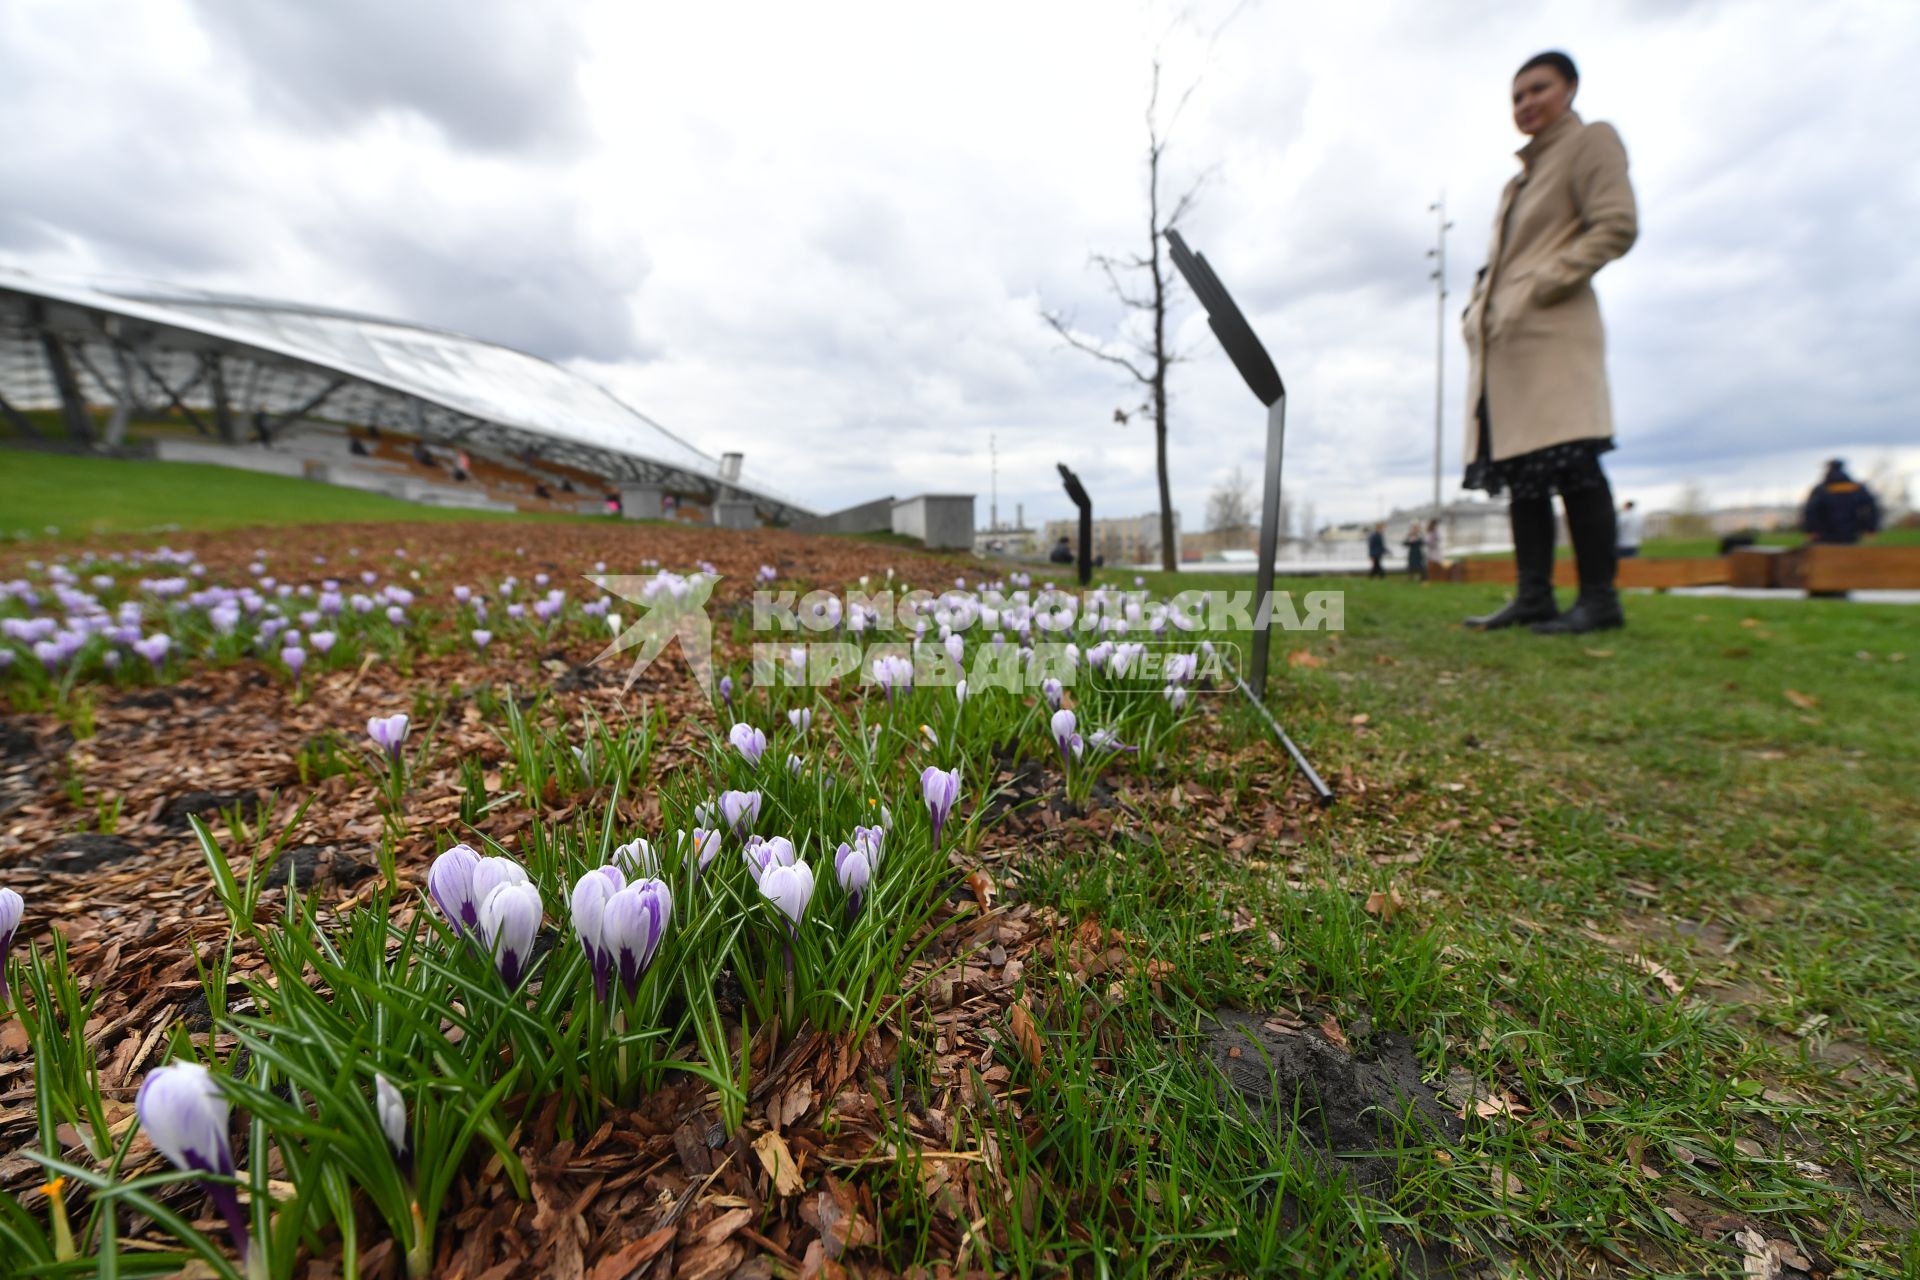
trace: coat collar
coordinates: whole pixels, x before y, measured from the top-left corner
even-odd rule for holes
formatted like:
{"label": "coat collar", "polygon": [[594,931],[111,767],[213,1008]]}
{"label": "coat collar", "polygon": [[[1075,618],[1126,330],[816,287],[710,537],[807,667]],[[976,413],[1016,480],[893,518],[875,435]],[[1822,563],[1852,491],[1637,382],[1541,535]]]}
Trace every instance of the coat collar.
{"label": "coat collar", "polygon": [[1570,107],[1563,115],[1545,130],[1531,138],[1516,154],[1525,166],[1530,168],[1540,155],[1559,141],[1582,126],[1583,122],[1577,111]]}

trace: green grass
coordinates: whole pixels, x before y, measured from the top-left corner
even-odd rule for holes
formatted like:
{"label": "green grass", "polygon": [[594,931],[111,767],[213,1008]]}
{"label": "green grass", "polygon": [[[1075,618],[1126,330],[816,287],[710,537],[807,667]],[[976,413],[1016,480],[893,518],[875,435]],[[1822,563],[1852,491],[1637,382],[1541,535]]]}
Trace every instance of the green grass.
{"label": "green grass", "polygon": [[90,535],[177,528],[202,530],[342,522],[567,521],[602,517],[504,513],[433,507],[320,483],[202,464],[151,462],[9,450],[0,453],[0,536],[73,539]]}
{"label": "green grass", "polygon": [[[1474,1258],[1517,1251],[1525,1274],[1742,1275],[1739,1246],[1702,1224],[1723,1213],[1870,1275],[1915,1275],[1916,1135],[1912,1063],[1920,1057],[1920,788],[1920,651],[1911,608],[1631,596],[1628,631],[1575,639],[1464,632],[1457,619],[1497,602],[1501,589],[1346,581],[1346,633],[1279,638],[1277,653],[1307,647],[1327,665],[1278,668],[1272,705],[1325,775],[1365,782],[1284,846],[1265,834],[1236,854],[1225,835],[1246,826],[1247,779],[1288,768],[1277,750],[1264,769],[1231,755],[1150,769],[1131,794],[1160,811],[1143,835],[1091,849],[1064,844],[1023,862],[1025,895],[1126,934],[1137,967],[1157,959],[1173,967],[1158,995],[1135,973],[1119,997],[1056,972],[1029,980],[1036,1006],[1047,1009],[1046,1079],[1033,1078],[1025,1129],[1001,1133],[1041,1209],[1019,1252],[1023,1273],[1104,1265],[1125,1273],[1396,1275],[1407,1240],[1455,1245]],[[1392,1192],[1343,1196],[1301,1159],[1292,1125],[1249,1117],[1220,1089],[1199,1043],[1210,1013],[1219,1008],[1323,1010],[1411,1036],[1433,1078],[1453,1069],[1508,1090],[1527,1112],[1469,1122],[1461,1142],[1406,1135],[1390,1145],[1402,1176]],[[1213,788],[1219,800],[1174,814],[1159,802],[1179,779]],[[1407,905],[1390,921],[1363,909],[1369,893],[1393,890]],[[1229,709],[1228,734],[1250,744],[1262,730]],[[1240,909],[1258,926],[1233,932]]]}

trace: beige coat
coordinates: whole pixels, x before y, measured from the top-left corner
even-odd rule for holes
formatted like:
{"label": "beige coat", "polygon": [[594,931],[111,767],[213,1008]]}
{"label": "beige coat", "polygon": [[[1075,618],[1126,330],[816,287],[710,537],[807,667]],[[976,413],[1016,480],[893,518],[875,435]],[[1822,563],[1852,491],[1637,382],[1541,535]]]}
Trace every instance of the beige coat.
{"label": "beige coat", "polygon": [[1524,168],[1505,187],[1496,217],[1487,268],[1476,283],[1464,316],[1469,365],[1465,461],[1478,457],[1480,427],[1476,408],[1484,390],[1491,435],[1491,456],[1496,462],[1571,440],[1610,438],[1614,430],[1605,367],[1605,335],[1591,278],[1603,265],[1627,252],[1637,236],[1637,216],[1626,154],[1615,129],[1604,123],[1586,124],[1571,110],[1517,152]]}

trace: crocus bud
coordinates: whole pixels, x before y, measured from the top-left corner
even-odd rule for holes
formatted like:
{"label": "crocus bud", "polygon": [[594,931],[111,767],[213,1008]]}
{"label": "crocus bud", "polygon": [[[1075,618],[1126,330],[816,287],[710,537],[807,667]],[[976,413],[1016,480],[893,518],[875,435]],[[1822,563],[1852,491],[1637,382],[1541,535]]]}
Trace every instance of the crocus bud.
{"label": "crocus bud", "polygon": [[960,679],[955,686],[956,703],[964,705],[969,693],[968,682],[964,679]]}
{"label": "crocus bud", "polygon": [[657,879],[644,879],[629,885],[608,898],[602,918],[602,944],[611,954],[613,967],[628,999],[635,997],[642,978],[654,959],[665,933],[671,914],[671,892],[665,882]]}
{"label": "crocus bud", "polygon": [[1047,678],[1042,685],[1042,693],[1047,702],[1056,712],[1062,709],[1064,694],[1062,682],[1056,678]]}
{"label": "crocus bud", "polygon": [[493,637],[491,632],[485,629],[472,629],[469,636],[477,650],[484,651]]}
{"label": "crocus bud", "polygon": [[1177,713],[1183,710],[1188,699],[1188,692],[1185,687],[1178,685],[1169,685],[1162,691],[1172,710]]}
{"label": "crocus bud", "polygon": [[744,835],[757,820],[760,814],[762,797],[759,791],[740,791],[730,790],[722,793],[719,799],[720,815],[736,835]]}
{"label": "crocus bud", "polygon": [[815,882],[813,872],[805,862],[797,861],[789,865],[771,866],[759,880],[760,893],[790,919],[790,930],[796,932],[813,894]]}
{"label": "crocus bud", "polygon": [[960,793],[961,777],[959,768],[943,771],[934,766],[927,766],[921,777],[923,795],[933,827],[933,847],[938,848],[942,829]]}
{"label": "crocus bud", "polygon": [[735,723],[729,733],[729,741],[749,763],[757,766],[766,747],[766,737],[763,731],[744,723]]}
{"label": "crocus bud", "polygon": [[857,915],[873,875],[873,866],[866,846],[842,842],[839,846],[835,859],[835,872],[837,880],[848,898],[850,915]]}
{"label": "crocus bud", "polygon": [[453,846],[436,857],[429,870],[427,879],[430,896],[457,931],[470,936],[477,936],[479,902],[474,893],[474,872],[482,860],[475,851],[463,843]]}
{"label": "crocus bud", "polygon": [[787,759],[787,766],[790,773],[795,777],[801,776],[804,771],[804,761],[798,754],[790,753]]}
{"label": "crocus bud", "polygon": [[[228,1133],[230,1105],[207,1069],[197,1062],[174,1062],[149,1072],[136,1096],[136,1111],[140,1125],[152,1145],[182,1170],[229,1178],[234,1172]],[[203,1186],[227,1220],[238,1253],[245,1260],[250,1250],[246,1216],[232,1184],[207,1180]]]}
{"label": "crocus bud", "polygon": [[795,708],[788,711],[789,724],[798,732],[804,734],[809,730],[813,715],[811,708]]}
{"label": "crocus bud", "polygon": [[719,691],[726,706],[730,709],[733,690],[733,679],[729,676],[723,676],[718,683]]}
{"label": "crocus bud", "polygon": [[407,1148],[407,1116],[404,1098],[398,1089],[383,1074],[375,1074],[375,1100],[377,1115],[383,1131],[396,1155],[404,1155]]}
{"label": "crocus bud", "polygon": [[[543,914],[543,905],[538,889],[524,880],[500,884],[484,899],[480,908],[480,933],[507,986],[516,989],[526,971],[534,942]],[[505,859],[486,859],[490,862]]]}
{"label": "crocus bud", "polygon": [[395,758],[399,758],[401,744],[407,736],[410,720],[406,713],[398,713],[389,717],[371,717],[367,725],[368,733],[377,746]]}
{"label": "crocus bud", "polygon": [[0,1006],[7,1004],[8,992],[6,969],[10,949],[23,915],[25,901],[18,892],[10,888],[0,888]]}

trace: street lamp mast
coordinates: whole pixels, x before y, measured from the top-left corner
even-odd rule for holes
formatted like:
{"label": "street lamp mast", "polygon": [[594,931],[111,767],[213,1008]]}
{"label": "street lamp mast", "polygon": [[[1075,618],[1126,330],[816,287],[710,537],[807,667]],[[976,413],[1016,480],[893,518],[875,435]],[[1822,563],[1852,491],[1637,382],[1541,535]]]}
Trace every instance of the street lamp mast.
{"label": "street lamp mast", "polygon": [[1434,423],[1435,440],[1434,455],[1433,496],[1434,519],[1440,519],[1441,512],[1443,441],[1443,393],[1447,287],[1446,270],[1446,234],[1453,224],[1446,219],[1445,196],[1443,191],[1437,201],[1430,205],[1429,211],[1436,215],[1436,245],[1426,252],[1435,265],[1429,277],[1436,282],[1436,373]]}

